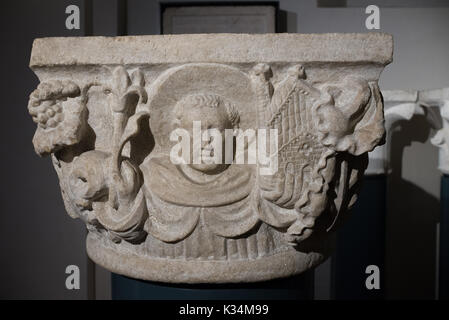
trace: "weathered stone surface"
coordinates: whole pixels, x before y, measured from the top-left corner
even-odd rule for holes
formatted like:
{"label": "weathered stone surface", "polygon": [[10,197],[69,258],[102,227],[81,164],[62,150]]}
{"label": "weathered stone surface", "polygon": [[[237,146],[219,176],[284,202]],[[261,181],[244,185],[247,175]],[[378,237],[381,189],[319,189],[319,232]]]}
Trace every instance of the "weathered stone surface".
{"label": "weathered stone surface", "polygon": [[[169,282],[251,282],[298,274],[317,265],[329,255],[332,244],[329,236],[355,201],[359,183],[367,164],[367,153],[383,141],[383,104],[377,81],[381,71],[392,59],[392,40],[390,35],[371,33],[367,34],[333,34],[311,35],[289,34],[246,35],[236,34],[125,37],[55,38],[37,39],[34,44],[30,64],[42,83],[30,98],[29,111],[39,125],[33,141],[37,154],[51,154],[60,182],[63,197],[68,213],[85,221],[88,229],[87,248],[89,256],[97,263],[112,271],[137,278]],[[272,150],[265,162],[259,156],[263,149]],[[193,143],[181,144],[185,137],[193,137]],[[260,140],[267,133],[268,141]]]}

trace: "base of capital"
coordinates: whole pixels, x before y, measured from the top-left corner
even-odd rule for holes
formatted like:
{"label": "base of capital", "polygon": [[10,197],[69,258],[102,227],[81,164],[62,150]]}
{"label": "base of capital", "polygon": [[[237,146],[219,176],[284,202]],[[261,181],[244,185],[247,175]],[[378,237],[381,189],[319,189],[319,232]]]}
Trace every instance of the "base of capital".
{"label": "base of capital", "polygon": [[235,260],[230,261],[183,259],[165,259],[152,257],[130,250],[121,244],[117,244],[106,238],[89,232],[86,243],[89,257],[97,264],[115,273],[138,279],[171,283],[226,283],[255,282],[288,277],[302,273],[316,266],[325,260],[327,256],[322,252],[311,251],[307,252],[298,251],[293,248],[268,256],[255,259]]}

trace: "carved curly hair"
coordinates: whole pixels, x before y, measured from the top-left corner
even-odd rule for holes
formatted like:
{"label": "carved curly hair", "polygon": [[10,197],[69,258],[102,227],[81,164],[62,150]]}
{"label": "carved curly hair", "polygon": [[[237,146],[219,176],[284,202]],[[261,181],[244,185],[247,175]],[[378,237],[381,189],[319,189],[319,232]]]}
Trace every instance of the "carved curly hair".
{"label": "carved curly hair", "polygon": [[240,117],[239,113],[236,107],[230,102],[226,100],[222,97],[218,95],[214,94],[209,94],[199,93],[197,94],[193,94],[187,95],[177,102],[174,108],[175,120],[175,124],[179,124],[186,106],[190,108],[198,108],[203,107],[218,108],[221,106],[225,108],[227,115],[228,119],[232,125],[235,130],[239,127]]}

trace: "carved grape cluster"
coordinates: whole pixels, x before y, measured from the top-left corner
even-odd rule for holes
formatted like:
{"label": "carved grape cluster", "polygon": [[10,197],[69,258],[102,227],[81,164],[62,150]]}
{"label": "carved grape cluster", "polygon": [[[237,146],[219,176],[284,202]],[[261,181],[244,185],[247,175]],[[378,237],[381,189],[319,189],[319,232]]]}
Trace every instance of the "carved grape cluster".
{"label": "carved grape cluster", "polygon": [[61,105],[56,103],[53,101],[44,101],[43,103],[29,113],[32,115],[34,122],[44,129],[56,127],[63,119],[62,109]]}
{"label": "carved grape cluster", "polygon": [[68,80],[48,80],[43,82],[31,93],[28,108],[30,114],[38,126],[33,139],[35,150],[41,156],[48,155],[64,147],[74,145],[80,142],[85,131],[87,115],[86,106],[85,91],[89,84],[81,89],[75,82]]}
{"label": "carved grape cluster", "polygon": [[54,128],[64,120],[62,104],[68,98],[73,98],[80,95],[80,88],[73,82],[69,80],[53,80],[42,83],[31,93],[28,107],[29,112],[32,117],[34,122],[44,129],[50,128]]}

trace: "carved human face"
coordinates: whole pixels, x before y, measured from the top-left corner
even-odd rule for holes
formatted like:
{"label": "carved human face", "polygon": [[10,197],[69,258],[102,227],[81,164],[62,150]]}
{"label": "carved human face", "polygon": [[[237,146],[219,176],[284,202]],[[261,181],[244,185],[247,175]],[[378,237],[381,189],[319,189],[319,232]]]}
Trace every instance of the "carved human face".
{"label": "carved human face", "polygon": [[201,121],[201,134],[211,129],[217,129],[221,135],[219,144],[220,143],[222,147],[221,152],[223,156],[221,158],[221,163],[211,163],[211,161],[205,161],[205,158],[213,157],[216,151],[212,142],[215,137],[210,136],[208,140],[201,140],[201,144],[200,155],[198,152],[193,146],[193,139],[191,139],[191,160],[195,156],[201,159],[201,164],[196,164],[192,163],[188,165],[195,170],[205,173],[214,174],[221,172],[227,167],[224,163],[225,137],[225,129],[232,129],[232,124],[229,120],[225,108],[221,106],[215,108],[207,106],[199,106],[192,108],[185,108],[184,111],[180,126],[189,132],[191,137],[193,137],[193,121]]}

